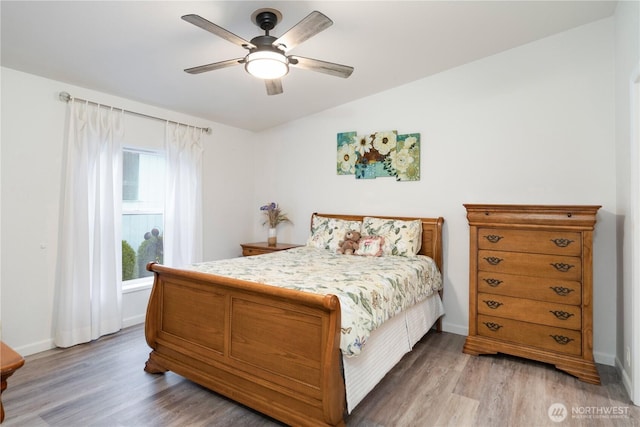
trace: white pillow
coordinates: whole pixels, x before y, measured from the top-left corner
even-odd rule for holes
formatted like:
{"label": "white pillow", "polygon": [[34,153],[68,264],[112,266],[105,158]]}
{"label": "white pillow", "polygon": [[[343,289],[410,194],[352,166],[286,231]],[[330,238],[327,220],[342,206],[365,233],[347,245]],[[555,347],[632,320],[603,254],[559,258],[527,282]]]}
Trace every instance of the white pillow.
{"label": "white pillow", "polygon": [[350,230],[361,232],[362,222],[333,218],[325,217],[314,215],[312,219],[311,234],[307,242],[307,246],[326,249],[335,252],[338,248],[339,241],[344,240],[345,233]]}
{"label": "white pillow", "polygon": [[383,255],[410,256],[416,256],[420,250],[422,242],[422,224],[421,220],[403,220],[369,217],[363,218],[362,232],[363,236],[384,236]]}

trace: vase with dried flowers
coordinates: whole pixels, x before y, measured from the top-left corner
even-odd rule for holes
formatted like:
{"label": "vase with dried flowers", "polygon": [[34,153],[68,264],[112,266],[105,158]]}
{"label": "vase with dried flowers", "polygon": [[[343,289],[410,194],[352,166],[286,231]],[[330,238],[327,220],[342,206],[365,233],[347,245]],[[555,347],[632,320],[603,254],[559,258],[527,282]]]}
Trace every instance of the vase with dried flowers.
{"label": "vase with dried flowers", "polygon": [[264,221],[263,226],[268,224],[269,228],[268,237],[268,246],[276,246],[277,242],[277,232],[276,228],[278,224],[285,222],[291,223],[290,219],[288,218],[287,214],[283,213],[277,203],[272,202],[259,208],[265,215],[267,219]]}

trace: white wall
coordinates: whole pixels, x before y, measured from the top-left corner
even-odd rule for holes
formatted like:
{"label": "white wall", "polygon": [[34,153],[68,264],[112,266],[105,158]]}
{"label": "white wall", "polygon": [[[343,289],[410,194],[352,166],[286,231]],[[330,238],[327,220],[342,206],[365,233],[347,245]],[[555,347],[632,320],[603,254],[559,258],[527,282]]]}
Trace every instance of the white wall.
{"label": "white wall", "polygon": [[[143,113],[213,129],[213,133],[204,137],[204,169],[203,173],[204,205],[205,259],[232,257],[240,253],[239,242],[252,238],[252,230],[239,224],[252,224],[254,207],[251,203],[254,179],[252,164],[244,165],[232,160],[251,158],[251,133],[192,117],[8,69],[2,68],[1,178],[2,188],[1,299],[0,312],[2,339],[24,355],[52,348],[52,323],[55,273],[65,128],[67,105],[58,99],[58,92],[66,91],[75,96]],[[126,144],[162,148],[164,137],[164,122],[125,114]],[[123,295],[123,318],[125,326],[143,321],[149,289]]]}
{"label": "white wall", "polygon": [[[616,115],[617,225],[618,253],[624,254],[618,259],[617,341],[616,364],[622,373],[622,380],[636,404],[640,404],[640,376],[638,372],[640,360],[640,322],[634,322],[634,306],[639,311],[640,276],[640,264],[638,260],[640,241],[638,231],[640,227],[640,180],[638,176],[640,165],[640,101],[637,87],[640,74],[640,3],[635,2],[620,2],[616,9],[616,73],[615,77]],[[636,90],[635,101],[633,94]]]}
{"label": "white wall", "polygon": [[[615,159],[613,77],[613,20],[607,19],[462,66],[419,81],[320,113],[262,133],[256,154],[262,161],[262,176],[257,182],[256,201],[277,200],[296,224],[281,228],[279,240],[304,242],[308,233],[309,216],[313,211],[374,214],[393,214],[445,217],[445,330],[466,335],[468,328],[468,264],[469,238],[464,203],[583,204],[601,204],[594,240],[594,292],[595,354],[597,361],[613,365],[617,338],[610,332],[616,329]],[[420,182],[396,182],[389,178],[357,180],[352,176],[336,176],[336,133],[348,131],[371,132],[391,129],[404,133],[420,132],[422,144],[421,177]],[[256,234],[265,232],[256,226]]]}

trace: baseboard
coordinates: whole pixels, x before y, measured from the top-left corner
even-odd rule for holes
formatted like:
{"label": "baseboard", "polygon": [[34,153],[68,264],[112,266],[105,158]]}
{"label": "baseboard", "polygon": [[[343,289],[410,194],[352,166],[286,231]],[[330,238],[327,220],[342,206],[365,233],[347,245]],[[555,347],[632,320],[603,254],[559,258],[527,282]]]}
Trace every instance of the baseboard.
{"label": "baseboard", "polygon": [[33,343],[18,347],[13,347],[14,352],[15,351],[23,357],[28,356],[55,348],[54,341],[53,338],[45,340],[39,342]]}
{"label": "baseboard", "polygon": [[616,366],[616,359],[615,355],[598,352],[593,352],[594,361],[597,363],[606,365],[611,366]]}
{"label": "baseboard", "polygon": [[468,335],[468,326],[463,326],[456,324],[450,323],[443,320],[442,328],[444,332],[454,333],[454,334],[466,336]]}
{"label": "baseboard", "polygon": [[[24,357],[52,349],[56,347],[53,337],[49,339],[37,342],[18,347],[12,347],[15,351]],[[140,324],[145,322],[145,314],[142,314],[123,319],[122,327],[124,328]]]}
{"label": "baseboard", "polygon": [[123,322],[122,327],[125,328],[143,323],[145,322],[145,320],[146,314],[140,314],[142,315],[138,315],[123,319]]}
{"label": "baseboard", "polygon": [[623,384],[628,396],[631,398],[632,394],[632,384],[631,379],[628,374],[624,367],[623,363],[622,363],[617,356],[615,359],[615,366],[616,370],[620,376]]}

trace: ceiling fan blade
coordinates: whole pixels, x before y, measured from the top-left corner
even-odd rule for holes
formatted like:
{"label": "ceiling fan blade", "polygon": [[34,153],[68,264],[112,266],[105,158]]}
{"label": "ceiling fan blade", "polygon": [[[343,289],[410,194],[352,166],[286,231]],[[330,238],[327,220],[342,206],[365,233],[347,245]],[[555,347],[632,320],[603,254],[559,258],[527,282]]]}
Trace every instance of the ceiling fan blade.
{"label": "ceiling fan blade", "polygon": [[320,12],[314,11],[308,15],[274,42],[273,45],[276,46],[283,45],[286,52],[332,25],[333,21]]}
{"label": "ceiling fan blade", "polygon": [[283,93],[283,90],[282,83],[281,79],[273,79],[271,80],[265,80],[265,83],[268,95],[275,95]]}
{"label": "ceiling fan blade", "polygon": [[194,67],[186,69],[184,71],[191,74],[199,74],[205,72],[211,71],[236,65],[240,64],[244,62],[244,58],[237,58],[204,65]]}
{"label": "ceiling fan blade", "polygon": [[230,42],[248,49],[256,48],[256,46],[244,39],[196,14],[190,14],[182,16],[182,19]]}
{"label": "ceiling fan blade", "polygon": [[348,78],[354,70],[354,67],[319,60],[291,55],[289,57],[290,65],[299,68],[310,70],[344,78]]}

